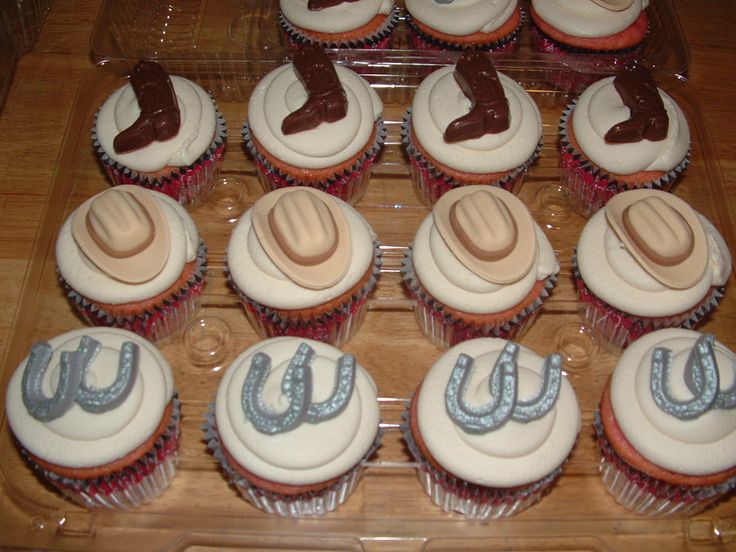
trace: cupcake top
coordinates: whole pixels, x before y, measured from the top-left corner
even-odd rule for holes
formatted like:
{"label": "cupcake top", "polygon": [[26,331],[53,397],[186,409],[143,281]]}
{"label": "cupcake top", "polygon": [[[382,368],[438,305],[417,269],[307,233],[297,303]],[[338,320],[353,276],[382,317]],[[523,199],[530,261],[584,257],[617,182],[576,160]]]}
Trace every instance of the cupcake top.
{"label": "cupcake top", "polygon": [[[322,169],[348,161],[365,148],[374,132],[376,122],[383,112],[383,105],[378,95],[363,78],[348,69],[330,62],[323,50],[318,45],[303,45],[294,55],[294,62],[280,67],[267,74],[255,87],[248,104],[248,123],[251,134],[271,155],[292,166],[307,169]],[[297,119],[301,125],[293,124]]]}
{"label": "cupcake top", "polygon": [[[615,77],[607,77],[590,85],[577,100],[572,113],[572,127],[576,141],[583,152],[592,162],[607,171],[616,174],[628,175],[643,171],[669,171],[677,167],[687,156],[690,146],[690,131],[685,115],[673,99],[663,91],[657,88],[648,71],[640,67],[633,70],[624,71]],[[658,134],[648,134],[643,125],[639,136],[630,131],[625,141],[615,138],[613,129],[629,121],[644,121],[650,116],[657,120],[662,132]],[[645,107],[648,111],[639,113],[635,103],[640,100],[648,102]]]}
{"label": "cupcake top", "polygon": [[711,223],[678,197],[666,192],[643,189],[623,192],[613,197],[604,208],[594,214],[583,229],[576,248],[578,270],[587,287],[599,298],[614,307],[630,314],[646,317],[662,317],[686,312],[703,300],[713,286],[725,286],[731,272],[732,258],[724,239]]}
{"label": "cupcake top", "polygon": [[736,355],[712,336],[685,329],[665,329],[650,333],[633,342],[624,352],[611,378],[610,387],[611,405],[617,422],[626,438],[641,455],[658,466],[676,473],[698,476],[717,473],[736,466],[736,393],[733,388],[736,377]]}
{"label": "cupcake top", "polygon": [[168,362],[150,342],[128,331],[110,328],[86,328],[65,333],[35,345],[11,377],[6,396],[6,411],[10,427],[22,446],[34,455],[50,463],[71,468],[84,468],[102,466],[124,456],[146,441],[160,424],[165,408],[174,396],[173,376]]}
{"label": "cupcake top", "polygon": [[421,224],[414,238],[412,256],[415,273],[424,287],[434,298],[448,306],[469,313],[492,313],[501,312],[517,305],[531,292],[536,282],[559,272],[559,266],[552,246],[523,203],[511,193],[496,187],[478,185],[458,187],[444,194]]}
{"label": "cupcake top", "polygon": [[466,36],[477,32],[490,33],[496,30],[510,18],[518,7],[518,0],[500,0],[493,2],[485,0],[405,0],[406,9],[414,18],[435,30],[453,36]]}
{"label": "cupcake top", "polygon": [[125,167],[138,172],[154,172],[167,167],[181,167],[191,165],[205,152],[215,136],[217,117],[215,106],[208,93],[197,84],[182,77],[170,76],[155,62],[144,61],[138,64],[131,73],[130,81],[110,95],[98,111],[94,129],[99,146],[106,156]]}
{"label": "cupcake top", "polygon": [[252,300],[276,309],[301,309],[321,304],[350,290],[363,278],[374,262],[375,234],[365,219],[352,207],[340,199],[315,189],[306,187],[289,187],[270,192],[257,201],[239,220],[230,238],[227,251],[227,263],[230,276],[238,288]]}
{"label": "cupcake top", "polygon": [[539,17],[553,27],[570,36],[595,38],[606,37],[619,33],[633,24],[642,12],[649,4],[649,0],[618,1],[600,2],[592,0],[532,0],[532,8]]}
{"label": "cupcake top", "polygon": [[540,480],[561,466],[574,446],[580,427],[580,411],[573,387],[561,373],[560,355],[551,355],[544,359],[519,344],[496,338],[481,338],[466,341],[450,349],[441,356],[428,372],[419,389],[416,410],[418,428],[422,439],[433,459],[445,469],[457,477],[479,485],[505,488],[528,484]]}
{"label": "cupcake top", "polygon": [[121,185],[109,189],[89,199],[73,212],[63,225],[56,242],[56,260],[59,273],[74,290],[87,298],[100,303],[119,304],[149,299],[167,290],[179,279],[186,264],[196,259],[200,240],[193,220],[183,207],[165,194],[132,185]]}
{"label": "cupcake top", "polygon": [[224,375],[217,392],[215,406],[216,425],[223,446],[238,464],[258,477],[274,482],[291,485],[322,483],[345,473],[358,464],[374,444],[378,433],[379,411],[375,385],[368,373],[357,363],[355,357],[323,343],[299,338],[283,337],[265,340],[249,348],[235,359]]}
{"label": "cupcake top", "polygon": [[294,25],[300,28],[322,33],[340,33],[354,30],[368,24],[378,15],[387,15],[391,13],[394,4],[393,0],[280,0],[279,5],[281,12],[286,19]]}
{"label": "cupcake top", "polygon": [[[463,54],[456,65],[441,68],[428,76],[417,89],[412,104],[412,130],[418,141],[431,158],[453,169],[476,174],[503,172],[521,166],[531,158],[537,149],[542,136],[541,116],[538,107],[524,89],[509,77],[495,71],[488,55],[482,52],[468,51]],[[453,136],[448,134],[448,127],[458,129],[462,126],[480,130],[473,134]],[[461,125],[462,120],[473,119],[472,124]]]}

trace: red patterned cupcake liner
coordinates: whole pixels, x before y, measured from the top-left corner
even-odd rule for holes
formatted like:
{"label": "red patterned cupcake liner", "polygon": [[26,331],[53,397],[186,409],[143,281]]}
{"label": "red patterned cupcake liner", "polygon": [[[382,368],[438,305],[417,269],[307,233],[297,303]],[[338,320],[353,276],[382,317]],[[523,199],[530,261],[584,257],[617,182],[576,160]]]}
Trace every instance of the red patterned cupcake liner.
{"label": "red patterned cupcake liner", "polygon": [[203,292],[205,286],[207,250],[201,239],[196,259],[196,268],[193,274],[182,288],[151,310],[138,314],[127,316],[116,316],[107,312],[96,303],[74,290],[63,278],[60,274],[58,276],[65,293],[84,320],[93,326],[102,326],[126,329],[152,341],[160,340],[169,336],[182,327],[191,319],[198,309],[198,298]]}
{"label": "red patterned cupcake liner", "polygon": [[381,251],[378,244],[374,244],[374,261],[372,273],[368,281],[360,290],[345,298],[339,306],[331,311],[308,319],[297,317],[286,317],[279,311],[257,302],[250,298],[239,289],[228,273],[228,279],[231,286],[241,299],[248,320],[260,337],[264,339],[274,337],[286,336],[307,338],[327,343],[339,348],[350,340],[361,326],[368,308],[368,298],[376,286],[381,264]]}
{"label": "red patterned cupcake liner", "polygon": [[227,129],[224,117],[218,110],[216,116],[216,128],[213,140],[205,152],[191,165],[181,168],[167,176],[158,178],[132,170],[116,162],[102,149],[96,134],[96,114],[92,132],[92,140],[97,157],[114,185],[137,185],[166,194],[188,208],[193,208],[197,206],[205,199],[210,182],[217,176],[225,151],[227,135]]}
{"label": "red patterned cupcake liner", "polygon": [[656,180],[634,184],[617,181],[611,174],[596,166],[571,144],[569,136],[569,120],[577,101],[573,101],[564,111],[561,117],[559,128],[561,169],[561,181],[570,201],[570,207],[577,213],[583,216],[588,217],[604,206],[614,195],[628,190],[646,188],[655,190],[670,191],[679,176],[690,163],[690,151],[686,156],[677,166]]}
{"label": "red patterned cupcake liner", "polygon": [[[401,137],[409,159],[413,185],[416,193],[426,206],[431,208],[444,193],[464,185],[441,171],[422,155],[413,144],[411,136],[411,107],[404,116],[401,131]],[[489,179],[485,184],[499,187],[507,191],[517,194],[520,188],[528,168],[538,157],[542,147],[541,139],[531,157],[521,165],[513,169],[503,178]]]}
{"label": "red patterned cupcake liner", "polygon": [[317,42],[324,48],[380,49],[385,49],[389,48],[391,35],[399,19],[398,12],[398,8],[394,7],[392,11],[387,17],[385,23],[371,35],[362,39],[353,41],[345,42],[329,40],[325,41],[318,41],[308,35],[309,31],[303,31],[292,24],[279,11],[278,20],[283,32],[286,45],[292,48],[295,48],[302,44]]}
{"label": "red patterned cupcake liner", "polygon": [[619,310],[600,299],[590,291],[583,280],[578,268],[576,253],[572,260],[573,277],[579,303],[578,314],[596,333],[608,350],[619,353],[635,340],[644,335],[659,329],[668,328],[677,328],[696,329],[704,320],[718,305],[723,296],[724,287],[713,287],[703,300],[686,312],[666,317],[649,318],[632,315]]}
{"label": "red patterned cupcake liner", "polygon": [[255,161],[259,180],[265,192],[292,186],[306,186],[318,189],[341,199],[353,205],[358,203],[366,191],[370,177],[372,166],[385,140],[387,131],[382,119],[376,121],[376,139],[370,148],[356,160],[351,168],[324,181],[317,183],[299,180],[275,167],[258,152],[251,138],[249,127],[245,122],[242,131],[242,136],[248,151]]}
{"label": "red patterned cupcake liner", "polygon": [[604,485],[617,502],[628,509],[639,514],[659,516],[680,515],[693,516],[729,493],[736,487],[736,476],[720,484],[711,486],[684,486],[672,485],[648,475],[625,462],[615,451],[607,439],[603,430],[600,413],[596,411],[594,423],[597,441],[602,455],[599,468]]}
{"label": "red patterned cupcake liner", "polygon": [[546,278],[541,293],[533,302],[511,318],[497,323],[480,325],[469,323],[445,311],[446,307],[434,299],[422,285],[413,268],[412,255],[412,246],[410,245],[405,254],[401,269],[402,279],[409,294],[414,300],[414,314],[421,331],[435,345],[443,349],[447,349],[461,342],[471,339],[483,337],[497,337],[508,340],[520,340],[532,325],[544,302],[549,296],[557,281],[556,274]]}
{"label": "red patterned cupcake liner", "polygon": [[180,438],[180,402],[175,395],[173,402],[173,410],[164,432],[155,442],[150,451],[131,465],[109,475],[88,479],[69,478],[43,468],[38,465],[23,451],[35,471],[48,481],[68,499],[87,508],[105,507],[110,508],[134,508],[150,502],[162,494],[174,478],[178,461],[178,453]]}

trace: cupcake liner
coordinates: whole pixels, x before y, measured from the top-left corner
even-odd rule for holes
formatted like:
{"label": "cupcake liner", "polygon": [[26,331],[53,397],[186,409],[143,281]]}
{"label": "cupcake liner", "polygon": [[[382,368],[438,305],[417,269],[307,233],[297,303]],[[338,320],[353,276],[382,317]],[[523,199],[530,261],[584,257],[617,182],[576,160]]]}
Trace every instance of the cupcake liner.
{"label": "cupcake liner", "polygon": [[417,50],[427,50],[431,51],[450,50],[460,51],[473,49],[474,50],[492,51],[498,53],[505,53],[516,52],[519,48],[519,40],[522,27],[526,21],[526,14],[522,8],[519,25],[510,33],[504,37],[498,40],[486,43],[470,44],[462,44],[443,41],[424,32],[414,23],[411,15],[407,14],[405,18],[409,28],[409,38],[411,48]]}
{"label": "cupcake liner", "polygon": [[175,395],[171,417],[164,432],[155,442],[150,451],[131,465],[109,475],[88,479],[69,478],[43,468],[34,462],[24,449],[24,454],[35,471],[61,492],[64,497],[86,508],[95,508],[99,507],[124,509],[137,507],[150,502],[162,494],[174,478],[178,461],[178,452],[180,437],[180,420],[181,416],[179,399]]}
{"label": "cupcake liner", "polygon": [[[437,168],[416,149],[411,138],[411,107],[406,113],[403,120],[401,130],[401,138],[409,159],[413,185],[416,193],[426,206],[430,207],[445,193],[464,184],[455,180]],[[485,184],[496,186],[513,193],[518,193],[528,168],[536,160],[540,153],[543,142],[541,138],[535,150],[529,159],[519,166],[511,170],[503,177],[499,179],[489,179]]]}
{"label": "cupcake liner", "polygon": [[582,278],[577,265],[577,258],[575,253],[572,260],[573,276],[579,303],[578,308],[578,314],[595,332],[606,348],[610,351],[619,353],[631,343],[640,337],[655,330],[666,328],[677,328],[696,329],[718,305],[723,296],[725,287],[713,287],[703,300],[686,312],[664,317],[649,318],[628,314],[606,303],[593,294],[588,288]]}
{"label": "cupcake liner", "polygon": [[357,204],[364,194],[370,179],[371,168],[386,138],[387,130],[383,121],[380,117],[376,122],[376,136],[372,145],[356,159],[351,168],[333,176],[326,180],[317,183],[298,179],[274,166],[258,152],[252,140],[247,122],[243,124],[242,135],[246,147],[256,164],[259,180],[266,192],[289,186],[306,186],[315,188],[335,196],[353,205]]}
{"label": "cupcake liner", "polygon": [[520,340],[533,323],[542,305],[549,295],[557,280],[556,275],[551,275],[544,280],[544,286],[540,295],[529,305],[507,320],[491,324],[478,325],[464,321],[445,311],[446,307],[434,299],[422,285],[413,268],[412,255],[412,246],[410,245],[405,254],[401,267],[402,279],[406,288],[414,301],[414,310],[415,318],[423,334],[434,344],[443,349],[447,349],[463,341],[481,337],[497,337],[509,340]]}
{"label": "cupcake liner", "polygon": [[126,316],[110,314],[93,301],[76,291],[58,274],[59,279],[67,296],[83,319],[92,326],[102,326],[126,329],[152,341],[161,340],[185,325],[198,309],[198,297],[202,294],[205,285],[207,252],[204,242],[200,240],[196,261],[195,271],[181,288],[150,310]]}
{"label": "cupcake liner", "polygon": [[101,147],[96,132],[96,123],[98,114],[95,115],[95,123],[92,129],[92,142],[98,159],[112,181],[113,185],[120,185],[127,184],[138,185],[166,194],[188,208],[193,208],[197,206],[205,199],[209,183],[217,176],[224,154],[227,136],[227,128],[223,114],[218,110],[216,114],[216,126],[213,140],[206,150],[195,162],[188,166],[179,168],[167,176],[161,176],[138,172],[128,168],[113,160]]}
{"label": "cupcake liner", "polygon": [[209,411],[205,414],[204,437],[208,447],[219,464],[230,484],[234,486],[247,501],[257,508],[269,513],[285,517],[298,517],[320,516],[333,511],[347,500],[355,489],[362,476],[365,463],[379,447],[382,437],[382,430],[378,430],[375,440],[367,452],[354,468],[342,475],[333,483],[321,490],[289,495],[274,492],[260,488],[249,481],[239,473],[222,451],[222,444],[217,430],[214,412],[214,404],[209,404]]}
{"label": "cupcake liner", "polygon": [[380,49],[387,49],[389,46],[391,35],[399,19],[398,7],[394,7],[392,11],[387,17],[383,25],[378,28],[373,34],[359,40],[354,40],[345,42],[332,40],[315,40],[315,38],[309,36],[309,32],[301,29],[295,26],[285,18],[280,11],[278,15],[278,20],[284,35],[287,46],[294,48],[305,43],[318,43],[324,48]]}
{"label": "cupcake liner", "polygon": [[[288,311],[273,309],[251,299],[237,286],[228,273],[228,281],[243,303],[246,316],[254,329],[262,339],[280,336],[292,336],[306,338],[324,342],[339,348],[353,337],[363,322],[368,307],[367,299],[376,286],[381,264],[381,250],[379,244],[374,243],[374,263],[371,276],[366,284],[356,292],[345,297],[337,308],[315,317],[305,318],[299,315],[300,311]],[[294,313],[288,317],[288,312]]]}
{"label": "cupcake liner", "polygon": [[603,430],[599,412],[596,412],[594,422],[597,440],[602,455],[599,467],[602,480],[608,491],[619,504],[638,514],[656,516],[684,515],[689,516],[700,512],[736,488],[736,477],[733,477],[718,485],[697,487],[672,485],[650,476],[626,463],[614,450],[607,439]]}
{"label": "cupcake liner", "polygon": [[573,101],[563,112],[559,126],[561,169],[561,183],[565,190],[570,201],[570,207],[577,213],[583,216],[588,217],[604,206],[614,195],[628,190],[646,188],[656,190],[669,191],[677,179],[690,163],[690,150],[678,165],[656,180],[634,184],[617,181],[612,175],[601,168],[596,166],[571,144],[569,136],[569,118],[575,107],[577,101]]}
{"label": "cupcake liner", "polygon": [[450,473],[435,466],[424,457],[418,447],[411,432],[408,420],[408,411],[401,415],[403,420],[401,427],[405,441],[410,452],[419,465],[417,475],[426,493],[443,511],[463,514],[468,519],[483,521],[481,520],[504,518],[520,513],[538,502],[562,474],[562,465],[543,478],[526,486],[510,488],[496,488],[477,485],[458,478]]}

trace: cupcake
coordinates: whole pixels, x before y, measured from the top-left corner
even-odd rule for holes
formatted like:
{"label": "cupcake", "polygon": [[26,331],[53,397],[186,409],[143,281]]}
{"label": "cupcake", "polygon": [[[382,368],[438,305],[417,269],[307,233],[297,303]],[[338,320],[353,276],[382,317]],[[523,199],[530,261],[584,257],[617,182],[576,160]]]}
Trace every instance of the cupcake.
{"label": "cupcake", "polygon": [[304,43],[318,44],[325,48],[383,49],[388,47],[391,34],[398,20],[398,15],[395,9],[393,0],[279,0],[279,22],[285,35],[288,46],[297,46]]}
{"label": "cupcake", "polygon": [[443,511],[460,513],[469,519],[481,520],[507,517],[518,513],[538,502],[559,477],[580,431],[580,411],[574,390],[561,371],[561,356],[554,354],[544,358],[515,343],[497,338],[484,338],[467,341],[445,352],[431,368],[412,397],[407,418],[402,427],[410,451],[419,464],[419,478],[426,492]]}
{"label": "cupcake", "polygon": [[517,0],[503,0],[495,2],[484,0],[405,0],[411,48],[418,50],[458,50],[473,49],[506,52],[517,50],[520,32],[523,21],[523,14]]}
{"label": "cupcake", "polygon": [[571,207],[581,215],[588,216],[603,206],[613,195],[629,189],[646,188],[669,191],[689,163],[690,135],[688,124],[683,112],[671,97],[657,88],[649,72],[639,66],[593,83],[563,113],[560,125],[561,180],[571,199]]}
{"label": "cupcake", "polygon": [[617,502],[632,511],[643,515],[666,516],[676,514],[693,515],[730,493],[736,486],[736,394],[734,386],[736,355],[712,336],[685,329],[664,329],[649,334],[637,340],[623,353],[604,391],[595,422],[595,427],[602,454],[600,470],[604,485]]}
{"label": "cupcake", "polygon": [[552,246],[525,206],[516,196],[499,188],[484,186],[466,186],[450,191],[441,198],[419,227],[404,259],[401,270],[404,284],[414,303],[415,317],[422,331],[429,340],[440,348],[447,348],[469,339],[480,337],[520,338],[532,324],[542,304],[555,284],[559,266]]}
{"label": "cupcake", "polygon": [[367,299],[377,284],[380,256],[376,235],[364,218],[345,202],[323,192],[308,187],[290,187],[267,193],[241,216],[230,238],[227,250],[227,268],[231,284],[242,300],[250,323],[261,337],[294,336],[313,339],[339,346],[347,342],[355,333],[363,321],[367,307]]}
{"label": "cupcake", "polygon": [[348,499],[361,477],[364,463],[378,446],[380,440],[378,404],[375,383],[354,357],[324,343],[296,338],[282,337],[267,340],[252,346],[235,359],[223,376],[205,426],[205,438],[229,481],[251,504],[267,512],[290,517],[321,515],[334,510]]}
{"label": "cupcake", "polygon": [[636,62],[639,56],[640,47],[648,34],[649,24],[645,10],[649,4],[649,0],[531,0],[532,48],[539,53],[552,54],[552,59],[562,61],[568,69],[564,70],[551,69],[550,77],[553,84],[564,90],[574,92],[598,79],[601,73],[617,71]]}
{"label": "cupcake", "polygon": [[718,306],[731,271],[732,257],[723,238],[711,223],[682,200],[670,193],[645,189],[624,192],[615,196],[587,222],[578,241],[573,261],[574,278],[578,295],[580,316],[594,329],[609,350],[618,351],[645,334],[661,328],[681,327],[694,329]]}
{"label": "cupcake", "polygon": [[385,138],[386,130],[381,117],[383,105],[378,95],[363,78],[346,68],[333,64],[318,45],[304,45],[294,53],[293,62],[271,71],[256,86],[248,103],[248,120],[242,129],[246,147],[254,159],[260,180],[266,191],[289,186],[308,186],[327,192],[353,204],[360,200],[368,184],[372,164]]}
{"label": "cupcake", "polygon": [[96,155],[114,184],[135,184],[167,194],[182,204],[191,207],[198,205],[206,195],[208,185],[217,174],[224,152],[227,132],[223,116],[217,110],[209,94],[197,84],[182,77],[168,75],[160,65],[151,61],[141,61],[131,70],[130,81],[108,97],[97,112],[92,132],[92,138]]}
{"label": "cupcake", "polygon": [[497,186],[510,191],[518,191],[527,168],[538,156],[542,138],[542,122],[538,107],[522,87],[506,75],[496,72],[488,55],[482,52],[468,51],[461,56],[456,65],[442,68],[429,75],[417,89],[410,109],[406,114],[402,128],[402,138],[409,158],[413,184],[417,194],[429,207],[447,191],[463,185],[484,184]]}
{"label": "cupcake", "polygon": [[6,394],[6,414],[9,425],[21,451],[39,477],[61,492],[68,499],[85,507],[131,508],[150,502],[164,491],[175,475],[179,440],[180,405],[175,392],[171,369],[167,361],[151,343],[128,331],[109,328],[89,328],[64,333],[45,342],[36,343],[12,375]]}
{"label": "cupcake", "polygon": [[64,291],[82,318],[94,326],[108,326],[126,329],[152,340],[163,339],[185,324],[196,310],[198,297],[204,289],[206,270],[206,249],[191,218],[184,208],[167,195],[135,185],[121,185],[109,189],[87,200],[64,222],[56,242],[56,258],[58,274]]}

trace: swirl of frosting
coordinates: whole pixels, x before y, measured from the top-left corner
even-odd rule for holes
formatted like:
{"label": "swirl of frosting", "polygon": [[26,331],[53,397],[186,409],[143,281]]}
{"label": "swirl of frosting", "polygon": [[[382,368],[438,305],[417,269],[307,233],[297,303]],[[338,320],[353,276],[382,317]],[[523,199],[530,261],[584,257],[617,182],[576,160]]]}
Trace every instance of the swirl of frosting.
{"label": "swirl of frosting", "polygon": [[585,90],[578,99],[572,117],[572,126],[576,140],[588,158],[603,169],[616,174],[631,174],[641,171],[668,171],[676,167],[687,155],[690,145],[690,131],[685,115],[672,98],[663,91],[659,90],[669,120],[666,139],[658,141],[644,140],[632,143],[621,143],[613,144],[605,142],[605,135],[611,127],[630,118],[630,110],[623,102],[613,83],[615,77],[609,77],[594,83]]}
{"label": "swirl of frosting", "polygon": [[349,226],[349,237],[351,252],[350,263],[343,277],[332,286],[321,289],[311,289],[297,284],[276,266],[263,247],[253,226],[251,209],[241,216],[230,238],[227,250],[227,263],[230,276],[239,289],[247,296],[257,302],[279,309],[295,309],[306,308],[321,304],[348,291],[359,282],[374,261],[374,244],[377,236],[360,213],[343,201],[330,196],[341,208]]}
{"label": "swirl of frosting", "polygon": [[553,27],[569,35],[580,37],[589,37],[593,38],[610,36],[619,33],[633,24],[637,19],[642,11],[649,6],[649,0],[634,0],[632,5],[622,10],[612,10],[601,6],[590,0],[532,0],[532,7],[539,17]]}
{"label": "swirl of frosting", "polygon": [[455,65],[436,70],[422,82],[416,91],[412,105],[412,129],[418,141],[433,159],[456,170],[479,174],[506,171],[520,166],[532,156],[538,145],[542,135],[542,124],[539,109],[525,90],[509,77],[499,72],[498,76],[509,104],[510,125],[507,130],[494,134],[487,134],[479,138],[452,143],[447,143],[444,138],[445,129],[451,122],[470,112],[471,102],[458,85],[453,74]]}
{"label": "swirl of frosting", "polygon": [[531,291],[536,282],[559,272],[559,266],[552,246],[540,227],[534,222],[537,244],[537,254],[530,270],[517,281],[510,284],[495,284],[475,274],[458,259],[448,246],[434,223],[434,218],[431,213],[424,219],[416,233],[413,244],[412,257],[415,272],[422,284],[431,295],[444,304],[464,312],[473,313],[488,313],[501,312],[519,304]]}
{"label": "swirl of frosting", "polygon": [[359,0],[351,2],[344,2],[334,6],[318,10],[308,10],[309,0],[280,0],[279,7],[284,17],[295,26],[309,30],[324,33],[339,33],[354,30],[367,24],[377,15],[387,15],[391,13],[394,4],[393,0]]}
{"label": "swirl of frosting", "polygon": [[405,0],[406,9],[415,19],[440,32],[455,36],[466,36],[477,32],[490,33],[497,29],[511,17],[518,6],[517,0],[498,0],[494,1],[482,0],[455,0],[449,3],[432,0]]}
{"label": "swirl of frosting", "polygon": [[349,69],[336,65],[336,70],[348,101],[347,116],[332,123],[322,124],[311,130],[285,135],[281,129],[281,122],[291,113],[297,110],[306,102],[308,95],[291,63],[270,71],[256,86],[248,103],[248,123],[253,136],[272,155],[290,165],[310,169],[318,169],[334,166],[350,159],[365,147],[374,131],[375,122],[383,112],[383,105],[378,95],[364,79]]}
{"label": "swirl of frosting", "polygon": [[[441,466],[456,476],[480,485],[495,487],[510,487],[527,484],[538,480],[550,473],[563,463],[573,447],[580,428],[580,412],[574,390],[566,378],[562,378],[558,397],[551,410],[538,419],[524,422],[510,420],[500,427],[487,433],[479,434],[466,432],[455,422],[444,407],[445,393],[458,357],[463,354],[473,358],[474,371],[467,380],[464,397],[471,406],[480,406],[492,400],[489,381],[495,363],[509,341],[496,338],[481,338],[463,342],[445,352],[430,369],[421,386],[417,407],[417,421],[422,438],[430,454]],[[520,345],[517,358],[518,400],[529,401],[537,396],[544,380],[544,359]]]}
{"label": "swirl of frosting", "polygon": [[94,301],[112,304],[118,304],[142,300],[153,297],[167,290],[181,275],[185,264],[195,259],[199,245],[199,234],[192,219],[185,209],[174,200],[162,193],[150,191],[158,201],[163,211],[169,228],[170,240],[170,248],[167,261],[163,269],[151,280],[138,284],[125,283],[103,272],[87,258],[74,239],[71,226],[73,215],[66,220],[61,229],[56,244],[56,259],[59,272],[69,285],[80,294]]}
{"label": "swirl of frosting", "polygon": [[138,346],[138,373],[129,394],[121,404],[106,412],[90,412],[75,403],[61,416],[49,422],[42,422],[33,417],[22,400],[22,381],[27,359],[23,360],[11,378],[6,397],[6,410],[10,426],[15,436],[28,451],[47,462],[67,467],[80,468],[104,465],[124,456],[148,439],[158,426],[165,409],[174,394],[173,376],[169,364],[153,344],[129,331],[109,328],[85,328],[56,336],[48,341],[53,351],[49,366],[43,377],[41,389],[45,397],[53,396],[58,381],[62,352],[77,350],[83,337],[88,335],[100,343],[101,348],[85,373],[85,382],[89,387],[102,388],[109,386],[115,381],[124,343],[131,342]]}
{"label": "swirl of frosting", "polygon": [[315,423],[304,423],[289,431],[270,435],[257,430],[245,415],[241,400],[243,387],[254,357],[259,353],[267,355],[271,362],[271,369],[263,386],[261,395],[265,406],[277,413],[286,409],[289,404],[281,389],[284,375],[299,346],[305,342],[314,352],[311,365],[312,379],[312,396],[315,404],[328,399],[334,388],[338,361],[344,355],[338,349],[320,342],[297,338],[283,337],[265,340],[249,348],[235,359],[224,375],[216,396],[215,412],[217,428],[223,445],[238,463],[253,474],[271,481],[293,485],[321,483],[348,471],[357,464],[371,447],[378,433],[379,413],[375,384],[363,368],[357,364],[353,389],[348,404],[336,417]]}
{"label": "swirl of frosting", "polygon": [[709,263],[699,281],[690,288],[676,289],[665,286],[648,273],[621,244],[620,240],[606,220],[605,211],[603,209],[593,215],[582,231],[577,247],[577,257],[578,269],[586,285],[597,297],[616,308],[636,316],[653,317],[669,316],[685,312],[700,302],[712,287],[725,285],[729,277],[732,264],[732,257],[723,237],[705,217],[698,215],[706,234],[709,252]]}
{"label": "swirl of frosting", "polygon": [[[717,473],[736,465],[736,410],[713,408],[696,418],[682,420],[662,410],[657,404],[650,389],[653,353],[658,348],[666,348],[673,352],[672,375],[668,378],[669,392],[677,399],[683,401],[692,399],[694,395],[687,385],[684,375],[686,365],[692,351],[702,334],[687,329],[666,329],[650,333],[635,341],[624,351],[613,374],[610,385],[611,404],[617,421],[626,438],[641,455],[658,466],[674,472],[695,476]],[[736,355],[716,340],[713,347],[720,377],[720,389],[725,390],[733,383],[736,376]]]}
{"label": "swirl of frosting", "polygon": [[96,124],[96,134],[102,148],[109,157],[124,166],[139,172],[154,172],[168,166],[179,167],[187,166],[193,163],[204,153],[214,137],[216,122],[216,110],[213,102],[207,92],[194,82],[178,76],[170,76],[180,111],[180,127],[176,136],[165,141],[155,142],[140,149],[120,154],[116,153],[113,144],[116,135],[130,126],[139,118],[140,110],[133,87],[129,84],[124,85],[107,98],[98,112]]}

